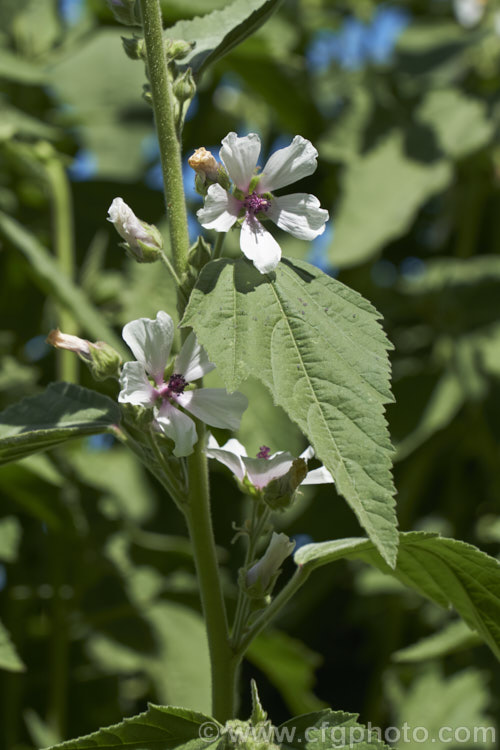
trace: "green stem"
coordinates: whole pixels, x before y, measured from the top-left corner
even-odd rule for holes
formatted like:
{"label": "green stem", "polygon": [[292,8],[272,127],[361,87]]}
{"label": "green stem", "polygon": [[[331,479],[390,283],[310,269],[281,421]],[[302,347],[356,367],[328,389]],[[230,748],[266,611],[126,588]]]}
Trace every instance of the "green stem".
{"label": "green stem", "polygon": [[216,238],[214,246],[213,255],[213,259],[217,259],[217,258],[221,257],[222,253],[223,245],[226,234],[223,232],[218,232]]}
{"label": "green stem", "polygon": [[[54,250],[61,272],[73,281],[75,273],[75,253],[74,242],[73,209],[70,185],[63,165],[60,159],[55,155],[45,162],[44,167],[51,200]],[[58,377],[62,380],[69,382],[78,382],[78,359],[73,352],[62,350],[58,352]],[[73,334],[78,334],[78,326],[72,313],[60,304],[58,308],[59,327],[64,333]]]}
{"label": "green stem", "polygon": [[270,604],[257,619],[242,638],[238,644],[235,644],[235,648],[238,659],[242,659],[250,644],[254,639],[276,616],[283,607],[306,581],[309,575],[302,567],[299,566],[292,577]]}
{"label": "green stem", "polygon": [[181,150],[176,131],[174,113],[174,96],[168,71],[163,41],[163,32],[160,0],[140,0],[149,80],[150,84],[157,132],[159,144],[173,258],[173,264],[177,274],[181,279],[187,269],[189,242],[186,205],[184,195],[182,172]]}
{"label": "green stem", "polygon": [[198,424],[198,440],[194,452],[188,459],[189,483],[189,498],[186,515],[194,553],[209,644],[212,673],[212,711],[215,718],[222,723],[234,716],[237,663],[230,644],[226,611],[219,573],[210,507],[207,459],[204,450],[204,425]]}

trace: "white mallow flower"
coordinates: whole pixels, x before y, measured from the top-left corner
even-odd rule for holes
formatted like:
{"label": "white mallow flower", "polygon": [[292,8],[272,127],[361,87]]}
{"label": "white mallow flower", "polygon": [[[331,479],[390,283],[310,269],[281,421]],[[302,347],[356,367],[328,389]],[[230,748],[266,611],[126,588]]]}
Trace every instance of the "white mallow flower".
{"label": "white mallow flower", "polygon": [[259,219],[269,218],[280,228],[300,239],[311,240],[323,233],[329,213],[323,209],[315,196],[304,193],[297,193],[276,197],[272,192],[312,174],[316,169],[318,152],[309,141],[300,136],[296,135],[290,145],[273,153],[260,173],[255,174],[261,147],[260,137],[255,132],[240,138],[232,131],[223,140],[219,155],[234,186],[231,192],[226,190],[218,183],[211,185],[208,189],[204,207],[196,213],[202,227],[226,233],[241,218],[240,246],[244,255],[251,260],[261,273],[268,273],[276,267],[281,257],[281,248],[270,232],[266,230]]}
{"label": "white mallow flower", "polygon": [[255,563],[248,571],[246,575],[246,585],[249,587],[257,585],[263,594],[270,592],[279,573],[281,566],[286,558],[291,554],[295,546],[295,542],[291,541],[285,534],[273,532],[269,545],[262,558]]}
{"label": "white mallow flower", "polygon": [[175,442],[174,455],[185,456],[190,455],[197,440],[196,426],[192,419],[177,407],[180,407],[211,426],[234,430],[238,428],[242,414],[248,403],[244,395],[237,392],[229,394],[223,389],[204,388],[186,391],[188,384],[199,379],[216,366],[209,361],[206,353],[196,340],[194,333],[189,334],[174,362],[172,374],[165,381],[165,371],[174,337],[174,323],[167,313],[159,311],[155,320],[141,318],[124,325],[123,338],[132,351],[137,361],[128,362],[123,365],[120,381],[122,388],[118,397],[118,402],[154,408],[155,425]]}
{"label": "white mallow flower", "polygon": [[[237,440],[233,438],[220,447],[214,437],[211,434],[208,441],[207,456],[216,460],[228,467],[239,481],[243,481],[246,475],[253,486],[260,490],[264,489],[270,482],[283,476],[290,470],[295,459],[289,452],[277,452],[271,455],[268,446],[261,446],[256,458],[247,456],[244,446]],[[300,485],[333,483],[334,480],[330,472],[322,466],[309,472]],[[307,461],[314,456],[314,449],[310,445],[299,457]]]}

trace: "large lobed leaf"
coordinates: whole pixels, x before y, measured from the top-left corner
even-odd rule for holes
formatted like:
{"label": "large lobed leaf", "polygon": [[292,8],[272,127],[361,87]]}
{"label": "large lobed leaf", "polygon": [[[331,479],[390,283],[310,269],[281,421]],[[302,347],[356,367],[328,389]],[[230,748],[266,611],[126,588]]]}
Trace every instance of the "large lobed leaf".
{"label": "large lobed leaf", "polygon": [[453,606],[471,629],[475,630],[490,647],[496,656],[500,659],[500,562],[467,543],[422,532],[400,533],[400,540],[397,567],[393,570],[385,563],[370,540],[354,538],[306,545],[298,550],[294,557],[296,563],[309,571],[339,559],[359,559],[395,577],[403,583],[444,607]]}
{"label": "large lobed leaf", "polygon": [[196,43],[194,48],[187,57],[182,60],[182,64],[190,67],[196,77],[200,76],[207,67],[223,56],[262,26],[277,9],[282,0],[235,0],[224,8],[190,20],[182,20],[165,30],[165,36],[170,39],[183,39],[187,41]]}
{"label": "large lobed leaf", "polygon": [[394,565],[397,549],[397,522],[394,508],[391,463],[392,451],[382,405],[392,399],[389,384],[388,342],[378,320],[379,314],[363,297],[305,262],[284,260],[271,275],[261,275],[245,258],[234,261],[224,259],[210,263],[203,269],[186,311],[182,324],[191,326],[217,366],[229,390],[234,390],[242,380],[251,375],[261,380],[272,393],[275,403],[282,407],[308,437],[320,459],[334,476],[338,491],[344,496],[384,558]]}
{"label": "large lobed leaf", "polygon": [[120,421],[120,411],[118,405],[109,398],[94,391],[68,383],[52,383],[43,393],[25,399],[0,412],[0,464],[17,460],[36,452],[45,450],[72,438],[108,432]]}
{"label": "large lobed leaf", "polygon": [[121,723],[101,729],[89,735],[54,746],[61,749],[74,750],[86,748],[95,748],[99,750],[107,750],[118,747],[126,747],[130,750],[168,750],[172,748],[179,748],[189,745],[189,750],[200,750],[209,746],[210,742],[200,737],[200,727],[208,721],[214,728],[218,726],[216,721],[200,713],[181,708],[156,706],[149,703],[147,711],[137,716],[124,719]]}

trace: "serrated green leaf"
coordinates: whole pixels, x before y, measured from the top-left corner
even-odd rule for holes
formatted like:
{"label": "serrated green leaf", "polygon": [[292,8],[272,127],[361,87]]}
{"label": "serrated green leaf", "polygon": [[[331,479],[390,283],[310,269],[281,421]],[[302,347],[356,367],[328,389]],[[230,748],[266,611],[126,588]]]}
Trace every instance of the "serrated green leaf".
{"label": "serrated green leaf", "polygon": [[121,340],[117,336],[80,288],[61,272],[55,259],[43,245],[27,230],[20,224],[6,214],[0,211],[0,237],[2,237],[23,253],[29,262],[34,273],[41,287],[72,313],[84,332],[92,338],[105,341],[112,346],[125,357],[129,356],[128,351]]}
{"label": "serrated green leaf", "polygon": [[306,435],[315,449],[317,456],[334,476],[337,489],[346,499],[388,563],[394,564],[397,547],[397,535],[391,472],[391,448],[382,405],[392,398],[389,386],[388,340],[378,322],[378,313],[364,298],[307,263],[287,260],[280,263],[272,275],[262,275],[246,260],[223,260],[209,263],[203,270],[191,298],[182,324],[192,326],[229,389],[234,390],[242,380],[251,375],[262,381],[272,394],[276,404],[281,406]]}
{"label": "serrated green leaf", "polygon": [[182,39],[192,42],[196,42],[196,46],[182,61],[182,66],[190,66],[195,77],[199,77],[209,65],[222,57],[256,31],[276,11],[282,0],[235,0],[224,8],[194,19],[180,21],[165,31],[165,37],[172,39]]}
{"label": "serrated green leaf", "polygon": [[393,570],[386,564],[370,541],[354,538],[306,545],[298,550],[294,557],[296,563],[307,570],[311,570],[339,559],[359,559],[395,577],[405,584],[443,607],[453,606],[472,630],[476,631],[500,659],[500,562],[469,544],[423,532],[400,533],[400,539],[397,566]]}
{"label": "serrated green leaf", "polygon": [[7,630],[0,621],[0,669],[15,672],[22,672],[26,670],[25,666],[18,655]]}
{"label": "serrated green leaf", "polygon": [[86,748],[94,748],[98,750],[109,750],[124,746],[130,750],[167,750],[189,746],[189,750],[198,750],[209,747],[212,743],[204,739],[200,739],[200,726],[206,722],[219,726],[215,720],[203,714],[181,708],[156,706],[149,703],[147,711],[134,717],[124,719],[121,723],[104,728],[94,733],[53,746],[53,748],[69,750],[78,750]]}
{"label": "serrated green leaf", "polygon": [[112,431],[112,427],[120,421],[120,411],[117,403],[105,396],[91,390],[67,383],[50,384],[43,393],[25,399],[0,412],[0,464],[17,460],[36,452],[46,450],[69,439]]}
{"label": "serrated green leaf", "polygon": [[441,160],[428,163],[413,160],[406,155],[402,138],[399,133],[389,137],[369,152],[348,164],[343,182],[343,194],[335,213],[335,231],[329,254],[331,263],[336,266],[349,267],[365,262],[381,251],[383,245],[403,234],[412,221],[423,202],[446,186],[452,178],[452,168],[448,162]]}
{"label": "serrated green leaf", "polygon": [[448,624],[441,630],[407,647],[400,649],[392,654],[392,659],[399,663],[412,663],[432,659],[436,659],[453,652],[471,647],[483,643],[478,634],[472,632],[462,620],[458,620]]}
{"label": "serrated green leaf", "polygon": [[294,750],[328,750],[333,747],[342,750],[354,747],[358,750],[388,750],[388,746],[378,738],[376,730],[357,723],[358,715],[340,711],[325,710],[318,712],[295,717],[277,728],[277,736],[282,738],[280,744],[281,749],[290,748]]}

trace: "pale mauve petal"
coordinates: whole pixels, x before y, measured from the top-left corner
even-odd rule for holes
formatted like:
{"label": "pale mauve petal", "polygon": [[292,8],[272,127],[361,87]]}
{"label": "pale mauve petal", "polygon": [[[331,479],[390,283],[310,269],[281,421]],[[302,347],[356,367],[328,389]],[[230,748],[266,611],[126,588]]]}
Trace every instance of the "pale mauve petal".
{"label": "pale mauve petal", "polygon": [[315,454],[313,447],[310,445],[300,454],[300,458],[302,458],[306,461],[307,461],[313,458]]}
{"label": "pale mauve petal", "polygon": [[218,461],[224,465],[241,481],[242,481],[245,475],[245,469],[240,455],[230,450],[219,448],[217,442],[212,438],[209,442],[206,452],[207,456]]}
{"label": "pale mauve petal", "polygon": [[143,364],[139,362],[127,362],[123,366],[120,378],[120,382],[122,389],[118,396],[119,403],[128,403],[140,406],[150,406],[155,402],[157,395],[146,374]]}
{"label": "pale mauve petal", "polygon": [[159,311],[155,320],[144,318],[132,321],[124,326],[122,334],[124,340],[132,351],[137,361],[143,365],[146,371],[159,385],[163,380],[164,372],[174,337],[174,325],[170,316],[163,311]]}
{"label": "pale mauve petal", "polygon": [[183,345],[175,361],[174,368],[175,373],[182,374],[187,382],[196,381],[215,368],[215,364],[210,362],[205,351],[199,344],[194,333],[190,332]]}
{"label": "pale mauve petal", "polygon": [[219,232],[227,232],[234,225],[243,204],[231,195],[218,184],[214,184],[209,187],[207,195],[205,199],[204,207],[197,211],[197,217],[200,223],[204,228],[213,229]]}
{"label": "pale mauve petal", "polygon": [[243,253],[254,265],[262,274],[269,273],[275,269],[279,262],[281,257],[281,249],[278,243],[274,238],[262,225],[257,219],[253,218],[247,217],[243,223],[240,238],[240,247]]}
{"label": "pale mauve petal", "polygon": [[230,132],[222,141],[222,147],[219,153],[221,159],[231,179],[237,188],[246,193],[256,168],[261,146],[260,139],[257,134],[251,133],[243,137],[238,137],[236,133]]}
{"label": "pale mauve petal", "polygon": [[294,458],[289,452],[280,452],[268,459],[243,457],[242,459],[246,469],[249,478],[253,485],[259,489],[263,488],[273,480],[282,476],[288,472],[292,466]]}
{"label": "pale mauve petal", "polygon": [[168,401],[164,402],[156,414],[156,421],[160,428],[168,437],[174,441],[175,445],[173,453],[178,457],[188,456],[193,452],[193,448],[198,439],[195,424],[191,418],[179,410]]}
{"label": "pale mauve petal", "polygon": [[306,485],[319,484],[334,483],[334,480],[330,472],[323,466],[320,467],[309,472],[306,477],[301,484]]}
{"label": "pale mauve petal", "polygon": [[318,199],[313,195],[302,193],[298,193],[279,197],[273,199],[267,214],[270,219],[276,223],[278,227],[300,239],[311,240],[322,234],[325,229],[325,224],[329,217],[328,211],[321,208]]}
{"label": "pale mauve petal", "polygon": [[234,430],[238,429],[242,415],[248,404],[248,400],[243,394],[236,392],[230,394],[224,389],[201,388],[197,390],[187,391],[176,397],[177,402],[185,409],[202,421],[212,426]]}
{"label": "pale mauve petal", "polygon": [[291,184],[311,174],[316,170],[318,153],[312,143],[301,136],[295,136],[290,145],[273,153],[264,167],[257,188],[259,193],[270,192]]}

